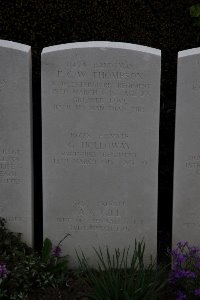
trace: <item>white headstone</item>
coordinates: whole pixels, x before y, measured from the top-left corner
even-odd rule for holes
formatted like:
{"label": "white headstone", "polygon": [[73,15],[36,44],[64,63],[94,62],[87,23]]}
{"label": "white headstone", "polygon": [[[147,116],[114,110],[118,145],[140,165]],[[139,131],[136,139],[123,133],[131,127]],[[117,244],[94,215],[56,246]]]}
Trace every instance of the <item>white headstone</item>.
{"label": "white headstone", "polygon": [[31,49],[29,46],[4,40],[0,40],[0,61],[1,65],[0,70],[0,216],[6,219],[8,228],[12,231],[22,233],[22,239],[32,246],[33,233],[32,206],[32,173],[31,150]]}
{"label": "white headstone", "polygon": [[156,255],[157,241],[157,192],[159,115],[160,71],[160,50],[132,44],[109,42],[82,42],[44,48],[42,55],[42,107],[43,141],[43,185],[44,207],[44,238],[49,237],[55,244],[68,233],[72,236],[63,242],[63,251],[71,256],[71,264],[75,265],[75,249],[81,248],[92,265],[96,259],[92,247],[108,246],[110,250],[117,247],[123,248],[134,244],[134,239],[146,241],[146,256]]}
{"label": "white headstone", "polygon": [[173,215],[173,245],[175,246],[178,241],[182,240],[186,240],[193,244],[200,245],[199,233],[200,225],[200,48],[180,51],[178,57],[178,69],[177,92],[176,117],[175,146],[174,175],[174,192]]}

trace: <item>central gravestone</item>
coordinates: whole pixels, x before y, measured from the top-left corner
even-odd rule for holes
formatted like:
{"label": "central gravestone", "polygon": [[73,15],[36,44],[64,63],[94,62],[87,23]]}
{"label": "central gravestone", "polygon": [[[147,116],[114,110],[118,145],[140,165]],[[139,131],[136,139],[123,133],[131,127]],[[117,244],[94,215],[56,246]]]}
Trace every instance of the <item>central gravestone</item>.
{"label": "central gravestone", "polygon": [[157,190],[158,156],[160,72],[160,51],[155,49],[131,44],[108,42],[82,42],[44,48],[42,55],[42,109],[43,131],[43,185],[44,207],[44,238],[48,237],[56,243],[69,233],[70,237],[63,242],[63,252],[71,256],[71,265],[75,266],[76,255],[74,250],[81,248],[89,260],[89,264],[94,264],[96,259],[92,247],[107,246],[111,250],[117,247],[123,248],[134,244],[134,239],[146,241],[146,256],[156,255],[157,241]]}

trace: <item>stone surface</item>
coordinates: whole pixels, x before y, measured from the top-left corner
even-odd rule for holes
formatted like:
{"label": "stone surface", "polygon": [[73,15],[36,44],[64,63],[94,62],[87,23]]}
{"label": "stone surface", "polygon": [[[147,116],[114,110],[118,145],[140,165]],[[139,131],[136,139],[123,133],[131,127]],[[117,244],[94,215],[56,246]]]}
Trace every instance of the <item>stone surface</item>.
{"label": "stone surface", "polygon": [[175,246],[178,241],[185,240],[195,244],[200,245],[199,233],[200,225],[200,150],[200,83],[200,48],[180,51],[178,57],[177,103],[176,108],[176,121],[175,144],[174,177],[174,193],[173,216],[173,245]]}
{"label": "stone surface", "polygon": [[0,195],[0,216],[6,218],[8,228],[14,232],[20,232],[24,241],[28,242],[29,245],[32,245],[33,235],[32,204],[32,172],[31,149],[31,48],[25,45],[4,40],[0,40],[0,60],[1,64],[0,73]]}
{"label": "stone surface", "polygon": [[44,238],[49,237],[54,243],[58,243],[67,233],[71,234],[63,243],[63,253],[70,255],[72,267],[76,265],[76,258],[75,249],[82,249],[91,264],[95,262],[95,256],[92,247],[107,246],[111,249],[118,247],[122,248],[134,245],[134,239],[146,241],[146,260],[150,254],[156,256],[157,240],[157,197],[159,113],[160,73],[160,51],[152,48],[124,43],[104,42],[84,42],[49,47],[44,49],[42,55],[42,109],[43,143],[43,158]]}

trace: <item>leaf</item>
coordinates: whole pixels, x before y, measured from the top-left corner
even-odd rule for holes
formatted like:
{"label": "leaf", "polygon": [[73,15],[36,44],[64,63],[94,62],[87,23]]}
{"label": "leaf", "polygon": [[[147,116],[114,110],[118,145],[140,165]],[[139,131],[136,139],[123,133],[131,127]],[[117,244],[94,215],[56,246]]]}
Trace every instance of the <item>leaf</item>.
{"label": "leaf", "polygon": [[50,269],[50,271],[54,274],[61,272],[67,272],[68,268],[67,270],[68,262],[66,261],[60,261],[62,262],[58,262],[55,266],[51,266]]}
{"label": "leaf", "polygon": [[190,16],[193,17],[200,17],[200,4],[197,4],[190,7]]}
{"label": "leaf", "polygon": [[51,257],[52,247],[52,243],[47,237],[44,241],[42,252],[42,256],[41,258],[43,262],[47,262],[50,257]]}

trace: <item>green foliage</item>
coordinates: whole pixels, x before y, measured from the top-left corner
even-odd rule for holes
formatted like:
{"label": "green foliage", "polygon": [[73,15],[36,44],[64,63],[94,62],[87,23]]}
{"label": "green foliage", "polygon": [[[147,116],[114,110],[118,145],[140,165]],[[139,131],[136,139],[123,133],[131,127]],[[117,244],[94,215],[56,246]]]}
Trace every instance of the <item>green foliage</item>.
{"label": "green foliage", "polygon": [[190,15],[193,17],[200,17],[200,4],[197,4],[190,7]]}
{"label": "green foliage", "polygon": [[[69,235],[66,235],[55,247],[48,238],[45,239],[42,250],[40,254],[36,253],[29,247],[21,241],[21,236],[6,230],[5,221],[0,218],[0,300],[21,300],[35,299],[35,291],[37,294],[36,299],[40,299],[47,288],[51,288],[55,290],[68,286],[66,282],[67,277],[70,280],[67,257],[60,257],[61,247],[61,242]],[[97,259],[98,270],[91,269],[83,253],[78,256],[83,276],[83,282],[85,279],[89,298],[95,300],[154,300],[161,295],[166,287],[167,277],[165,273],[165,268],[158,267],[152,262],[146,267],[144,263],[144,256],[145,246],[144,242],[138,243],[135,240],[135,246],[133,250],[133,255],[130,255],[130,248],[121,250],[116,249],[112,255],[107,248],[105,254],[100,247],[99,250],[94,249]]]}
{"label": "green foliage", "polygon": [[41,256],[41,260],[45,263],[47,263],[51,256],[52,250],[52,243],[47,237],[44,242]]}
{"label": "green foliage", "polygon": [[200,4],[196,4],[190,7],[190,15],[193,19],[193,25],[198,29],[200,29]]}
{"label": "green foliage", "polygon": [[98,262],[98,266],[97,270],[90,268],[83,251],[81,254],[81,258],[77,251],[78,259],[85,278],[92,288],[92,292],[87,296],[91,299],[96,300],[148,300],[154,300],[163,293],[167,283],[166,276],[166,267],[156,267],[155,263],[150,263],[146,268],[144,262],[144,255],[145,245],[143,241],[138,243],[135,240],[135,245],[129,268],[129,254],[130,248],[124,249],[121,253],[119,249],[115,249],[115,253],[111,255],[107,247],[105,255],[104,255],[100,247],[98,251],[94,248]]}
{"label": "green foliage", "polygon": [[55,288],[64,284],[66,276],[68,272],[67,263],[67,257],[56,257],[52,255],[52,244],[49,239],[45,239],[41,255],[35,252],[29,247],[25,243],[21,242],[21,238],[19,234],[15,234],[7,230],[5,226],[5,220],[0,218],[0,263],[5,264],[9,272],[7,276],[0,278],[0,299],[10,299],[8,300],[26,299],[36,289],[44,290],[48,286]]}

